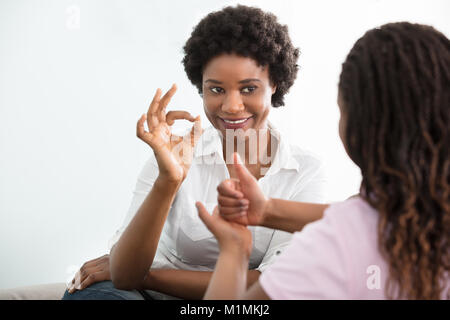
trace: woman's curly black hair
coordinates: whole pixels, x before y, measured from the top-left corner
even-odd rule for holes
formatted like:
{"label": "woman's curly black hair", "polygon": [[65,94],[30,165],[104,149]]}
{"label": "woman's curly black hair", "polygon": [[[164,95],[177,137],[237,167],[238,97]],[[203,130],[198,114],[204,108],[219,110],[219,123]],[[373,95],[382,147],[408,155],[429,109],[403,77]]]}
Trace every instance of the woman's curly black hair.
{"label": "woman's curly black hair", "polygon": [[269,75],[271,82],[277,86],[276,92],[272,96],[272,107],[279,107],[284,105],[284,96],[293,84],[298,70],[297,60],[299,55],[299,49],[294,47],[290,39],[287,26],[279,24],[275,15],[263,11],[258,8],[239,5],[235,7],[227,7],[219,11],[210,13],[198,23],[184,47],[185,56],[182,61],[189,80],[198,88],[200,94],[202,94],[202,76],[204,68],[211,58],[224,53],[234,53],[241,56],[253,58],[260,66],[269,66]]}

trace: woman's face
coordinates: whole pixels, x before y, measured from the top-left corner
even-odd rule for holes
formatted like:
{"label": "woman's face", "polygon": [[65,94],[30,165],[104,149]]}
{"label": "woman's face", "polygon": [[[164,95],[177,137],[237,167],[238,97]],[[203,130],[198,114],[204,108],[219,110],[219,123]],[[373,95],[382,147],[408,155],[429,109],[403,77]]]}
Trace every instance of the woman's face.
{"label": "woman's face", "polygon": [[253,59],[232,54],[222,54],[210,60],[204,69],[203,76],[203,99],[205,112],[207,117],[214,127],[220,131],[225,138],[226,129],[242,129],[245,131],[249,129],[265,129],[267,125],[267,119],[271,106],[271,97],[277,88],[270,83],[268,67],[264,67],[258,66],[257,62]]}

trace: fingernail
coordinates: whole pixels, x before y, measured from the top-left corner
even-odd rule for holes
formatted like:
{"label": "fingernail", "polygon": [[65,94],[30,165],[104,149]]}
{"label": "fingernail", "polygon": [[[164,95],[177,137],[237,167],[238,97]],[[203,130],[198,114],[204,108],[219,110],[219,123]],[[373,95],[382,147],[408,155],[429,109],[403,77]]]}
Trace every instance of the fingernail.
{"label": "fingernail", "polygon": [[236,159],[237,157],[236,161],[237,159],[237,163],[242,165],[243,164],[240,156],[239,153],[236,152],[235,155],[236,153]]}

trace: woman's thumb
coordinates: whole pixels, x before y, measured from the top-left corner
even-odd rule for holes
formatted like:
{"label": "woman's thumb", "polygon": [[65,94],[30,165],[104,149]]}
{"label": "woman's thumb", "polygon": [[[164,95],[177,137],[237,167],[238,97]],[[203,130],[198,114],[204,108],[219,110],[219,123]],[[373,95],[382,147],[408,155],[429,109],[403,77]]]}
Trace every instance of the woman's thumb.
{"label": "woman's thumb", "polygon": [[214,223],[212,222],[212,218],[204,206],[201,202],[196,202],[196,209],[197,207],[199,217],[209,230],[213,233],[214,227]]}
{"label": "woman's thumb", "polygon": [[234,167],[238,176],[239,180],[242,182],[247,182],[252,180],[253,178],[252,174],[251,174],[243,163],[238,153],[235,152],[234,155]]}

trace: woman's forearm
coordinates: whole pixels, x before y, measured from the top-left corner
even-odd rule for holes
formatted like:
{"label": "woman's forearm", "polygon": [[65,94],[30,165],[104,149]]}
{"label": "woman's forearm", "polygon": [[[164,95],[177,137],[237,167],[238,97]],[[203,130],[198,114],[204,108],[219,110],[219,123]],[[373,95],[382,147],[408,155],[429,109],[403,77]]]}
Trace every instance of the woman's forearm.
{"label": "woman's forearm", "polygon": [[246,292],[247,286],[247,273],[249,260],[241,252],[237,250],[233,252],[225,250],[221,250],[217,263],[204,297],[205,300],[239,299]]}
{"label": "woman's forearm", "polygon": [[158,178],[155,182],[150,192],[110,253],[110,272],[112,281],[117,288],[122,289],[133,289],[141,285],[150,268],[155,255],[161,233],[169,211],[177,191],[181,183],[169,182],[167,180]]}
{"label": "woman's forearm", "polygon": [[[155,269],[150,271],[149,275],[144,281],[142,289],[153,290],[174,296],[184,299],[202,299],[205,295],[206,290],[214,272],[202,271],[176,270],[177,269]],[[259,279],[260,272],[256,270],[246,270],[247,276],[247,287],[249,287]]]}
{"label": "woman's forearm", "polygon": [[301,202],[270,198],[267,203],[266,209],[264,213],[264,220],[262,225],[269,228],[292,232],[300,231],[308,223],[321,219],[325,210],[330,204],[320,204]]}

